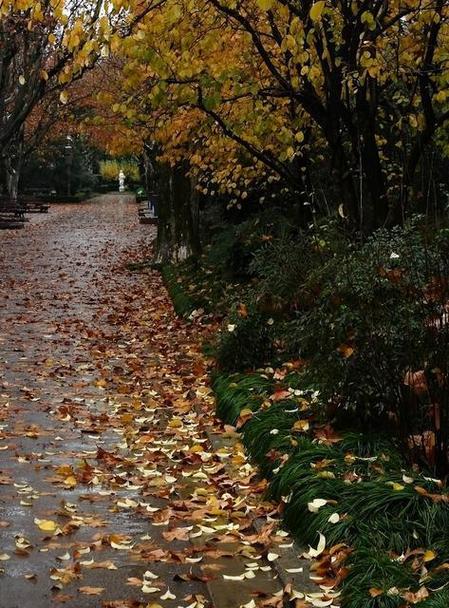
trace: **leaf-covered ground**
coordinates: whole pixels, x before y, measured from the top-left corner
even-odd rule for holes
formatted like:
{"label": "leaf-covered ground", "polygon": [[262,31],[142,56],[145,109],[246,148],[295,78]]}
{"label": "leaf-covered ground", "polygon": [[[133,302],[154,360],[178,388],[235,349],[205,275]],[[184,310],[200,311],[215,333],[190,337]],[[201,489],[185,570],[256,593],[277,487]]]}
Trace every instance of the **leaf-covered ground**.
{"label": "leaf-covered ground", "polygon": [[[237,428],[247,453],[268,481],[268,495],[280,505],[284,523],[301,544],[312,547],[307,553],[310,558],[316,553],[315,547],[325,547],[312,567],[314,578],[322,587],[339,588],[341,605],[345,608],[410,608],[416,604],[426,608],[446,608],[449,604],[449,547],[447,531],[449,523],[449,496],[446,479],[435,479],[433,470],[412,466],[398,438],[387,432],[360,430],[341,418],[337,429],[331,426],[332,413],[308,370],[308,360],[299,360],[264,349],[264,344],[273,338],[263,338],[256,347],[260,326],[253,315],[251,332],[244,331],[252,290],[245,292],[245,284],[226,284],[219,254],[223,244],[217,239],[208,255],[199,260],[163,268],[163,277],[178,313],[197,322],[212,323],[228,312],[217,332],[218,338],[208,340],[207,351],[215,354],[218,364],[212,373],[217,415],[227,424]],[[427,432],[421,437],[409,437],[412,443],[422,442],[431,462],[432,434]],[[343,358],[351,357],[354,348],[343,343],[338,349]],[[320,369],[326,375],[326,364],[322,358]],[[231,373],[227,370],[242,369],[242,373]],[[209,264],[210,260],[219,260],[215,267]],[[278,335],[282,342],[285,326]],[[266,365],[248,372],[262,362]],[[262,352],[265,359],[256,357]]]}
{"label": "leaf-covered ground", "polygon": [[207,367],[201,353],[202,329],[177,319],[157,272],[130,273],[127,264],[149,258],[152,228],[138,225],[135,205],[127,197],[104,197],[91,204],[52,207],[49,215],[36,217],[23,231],[0,233],[0,604],[1,608],[98,607],[111,608],[233,606],[281,606],[285,600],[297,606],[332,606],[336,601],[322,590],[280,583],[273,565],[292,540],[277,531],[275,505],[263,501],[265,486],[245,458],[241,445],[213,418],[213,400],[207,382]]}

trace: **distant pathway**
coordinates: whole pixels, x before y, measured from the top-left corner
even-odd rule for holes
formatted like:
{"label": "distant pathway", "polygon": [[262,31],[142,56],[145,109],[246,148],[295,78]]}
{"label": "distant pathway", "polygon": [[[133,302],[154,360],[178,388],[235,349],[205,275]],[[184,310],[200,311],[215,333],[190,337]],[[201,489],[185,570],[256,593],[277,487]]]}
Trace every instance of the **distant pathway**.
{"label": "distant pathway", "polygon": [[262,504],[263,485],[258,483],[239,446],[212,450],[204,431],[214,426],[198,329],[175,318],[157,272],[129,272],[125,262],[148,258],[154,228],[138,225],[135,204],[129,196],[110,195],[82,205],[52,206],[48,215],[35,216],[22,232],[0,232],[0,608],[47,608],[54,605],[72,608],[141,608],[150,606],[202,608],[213,604],[231,608],[254,602],[275,606],[274,593],[282,589],[265,558],[272,541],[268,526],[257,536],[250,525],[255,515],[265,516],[271,506]]}

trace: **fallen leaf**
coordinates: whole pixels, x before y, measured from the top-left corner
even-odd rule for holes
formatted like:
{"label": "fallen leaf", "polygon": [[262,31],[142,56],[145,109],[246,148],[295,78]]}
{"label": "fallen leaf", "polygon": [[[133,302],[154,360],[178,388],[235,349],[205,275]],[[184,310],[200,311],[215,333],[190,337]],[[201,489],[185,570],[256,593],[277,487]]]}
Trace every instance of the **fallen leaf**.
{"label": "fallen leaf", "polygon": [[86,595],[101,595],[105,590],[105,588],[101,587],[84,586],[79,588],[79,592]]}

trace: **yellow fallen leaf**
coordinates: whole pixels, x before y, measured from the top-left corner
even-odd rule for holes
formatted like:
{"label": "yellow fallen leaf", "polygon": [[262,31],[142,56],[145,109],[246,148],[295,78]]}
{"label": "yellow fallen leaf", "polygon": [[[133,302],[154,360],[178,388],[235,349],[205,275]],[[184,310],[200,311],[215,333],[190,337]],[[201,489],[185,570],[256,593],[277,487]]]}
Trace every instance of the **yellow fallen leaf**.
{"label": "yellow fallen leaf", "polygon": [[196,444],[192,446],[190,451],[193,453],[199,453],[204,451],[204,449],[201,445],[197,444]]}
{"label": "yellow fallen leaf", "polygon": [[49,520],[41,520],[35,517],[34,522],[37,526],[38,526],[40,530],[47,532],[53,533],[58,529],[58,525],[55,521]]}
{"label": "yellow fallen leaf", "polygon": [[309,422],[306,420],[297,420],[294,424],[292,428],[292,430],[302,432],[304,432],[309,430],[310,426]]}
{"label": "yellow fallen leaf", "polygon": [[386,482],[386,485],[389,485],[395,491],[400,491],[404,490],[404,486],[396,482]]}
{"label": "yellow fallen leaf", "polygon": [[423,559],[424,562],[428,562],[433,561],[436,557],[437,556],[435,552],[431,550],[427,550],[424,554]]}
{"label": "yellow fallen leaf", "polygon": [[56,469],[56,473],[59,475],[64,476],[68,476],[72,474],[73,474],[73,470],[71,466],[69,465],[61,465]]}
{"label": "yellow fallen leaf", "polygon": [[171,428],[179,428],[183,426],[182,420],[178,418],[173,418],[173,419],[169,421],[168,426]]}
{"label": "yellow fallen leaf", "polygon": [[75,477],[73,475],[69,475],[64,481],[63,483],[68,487],[74,488],[77,484],[77,481]]}
{"label": "yellow fallen leaf", "polygon": [[267,11],[271,9],[274,3],[274,0],[258,0],[258,4],[261,9],[265,11]]}

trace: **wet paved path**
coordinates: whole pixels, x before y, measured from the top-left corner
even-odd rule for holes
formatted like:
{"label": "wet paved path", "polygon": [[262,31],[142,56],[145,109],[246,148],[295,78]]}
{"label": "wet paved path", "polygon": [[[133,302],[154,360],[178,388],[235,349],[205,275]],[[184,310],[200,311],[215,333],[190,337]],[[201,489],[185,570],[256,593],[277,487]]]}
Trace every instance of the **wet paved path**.
{"label": "wet paved path", "polygon": [[[260,505],[262,488],[238,446],[212,450],[205,433],[214,421],[207,409],[211,403],[197,329],[175,318],[157,272],[131,273],[125,263],[148,257],[154,228],[137,224],[135,203],[127,196],[105,196],[88,204],[53,206],[48,215],[35,216],[23,231],[0,233],[0,608],[46,608],[50,606],[117,608],[211,606],[210,593],[230,607],[265,598],[269,600],[280,588],[265,558],[271,542],[267,526],[257,537],[250,524],[255,515],[266,514],[267,506]],[[243,578],[238,581],[224,578],[223,574]]]}

